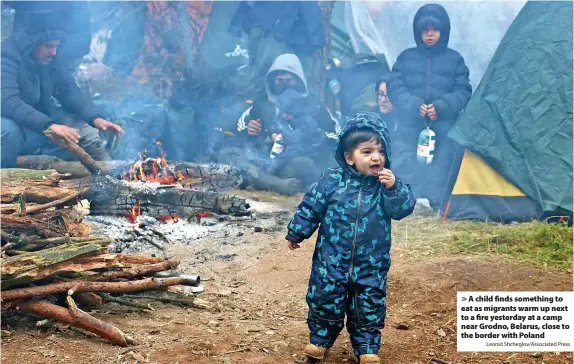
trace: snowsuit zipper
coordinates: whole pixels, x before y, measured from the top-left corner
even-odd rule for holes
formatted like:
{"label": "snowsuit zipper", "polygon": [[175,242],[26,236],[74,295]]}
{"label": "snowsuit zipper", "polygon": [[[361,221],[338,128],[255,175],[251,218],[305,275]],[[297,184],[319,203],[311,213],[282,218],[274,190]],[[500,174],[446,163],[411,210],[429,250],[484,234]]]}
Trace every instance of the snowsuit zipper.
{"label": "snowsuit zipper", "polygon": [[430,55],[428,55],[427,58],[427,64],[426,83],[426,95],[425,100],[427,104],[430,102],[429,97],[430,77],[430,68],[431,62]]}
{"label": "snowsuit zipper", "polygon": [[[362,192],[362,182],[361,184],[358,196],[357,209],[357,216],[355,226],[355,232],[352,244],[352,248],[350,264],[349,271],[349,281],[351,287],[353,284],[352,280],[353,270],[354,256],[355,254],[356,242],[358,234],[360,216],[360,212]],[[356,305],[357,315],[359,320],[359,324],[362,324],[362,319],[360,314],[360,310],[358,306],[358,293],[355,288],[354,296]]]}

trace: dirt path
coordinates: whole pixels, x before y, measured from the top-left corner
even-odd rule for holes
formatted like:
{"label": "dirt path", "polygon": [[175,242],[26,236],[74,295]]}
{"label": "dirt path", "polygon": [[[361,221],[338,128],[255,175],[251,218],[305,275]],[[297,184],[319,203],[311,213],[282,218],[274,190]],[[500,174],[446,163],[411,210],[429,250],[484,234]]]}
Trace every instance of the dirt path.
{"label": "dirt path", "polygon": [[[190,246],[172,246],[170,253],[184,259],[184,268],[191,272],[200,272],[205,281],[206,292],[201,297],[213,306],[211,310],[187,309],[153,302],[156,312],[141,313],[109,304],[97,310],[95,315],[117,326],[134,337],[138,345],[127,348],[115,347],[95,338],[87,338],[73,331],[57,332],[38,331],[33,328],[14,330],[9,337],[2,339],[1,363],[133,363],[138,362],[161,363],[295,363],[301,360],[301,351],[308,339],[305,296],[313,249],[312,242],[295,252],[287,251],[281,234],[254,233],[229,242],[225,252],[209,252],[209,241]],[[549,291],[572,290],[572,277],[569,273],[534,269],[497,260],[474,256],[433,258],[420,262],[414,262],[404,247],[399,244],[393,248],[393,264],[389,275],[387,327],[383,331],[384,344],[381,354],[384,363],[401,364],[429,363],[432,357],[458,363],[572,363],[571,354],[544,353],[543,357],[535,358],[530,353],[456,353],[456,290],[478,291],[482,290]],[[354,363],[347,334],[342,333],[326,363]],[[206,255],[216,257],[226,253],[231,259],[205,260]],[[400,323],[408,326],[407,331],[394,328]]]}

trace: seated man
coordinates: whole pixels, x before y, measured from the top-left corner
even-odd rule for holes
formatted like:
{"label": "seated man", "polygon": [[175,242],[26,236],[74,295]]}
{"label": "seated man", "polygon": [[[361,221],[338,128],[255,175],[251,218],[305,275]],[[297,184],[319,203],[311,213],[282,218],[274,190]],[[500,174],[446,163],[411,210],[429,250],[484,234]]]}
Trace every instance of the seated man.
{"label": "seated man", "polygon": [[[219,162],[236,166],[243,170],[245,183],[257,189],[274,191],[288,195],[293,195],[307,189],[309,181],[315,180],[312,172],[319,174],[323,168],[329,167],[334,163],[333,150],[339,128],[338,124],[319,97],[309,94],[306,81],[300,61],[295,54],[284,54],[277,57],[266,76],[267,100],[256,100],[252,106],[244,112],[238,122],[237,130],[240,132],[241,148],[227,147],[219,153]],[[294,156],[288,160],[281,158],[282,162],[280,167],[271,162],[270,153],[275,137],[280,131],[277,127],[281,124],[280,105],[279,99],[286,90],[291,90],[285,95],[293,102],[301,105],[301,111],[297,123],[301,120],[313,120],[312,125],[297,125],[298,131],[308,129],[309,135],[320,129],[317,148],[305,156]],[[286,150],[298,147],[288,145],[296,138],[285,139]],[[289,96],[292,90],[298,93],[300,97]]]}
{"label": "seated man", "polygon": [[[16,167],[18,155],[35,153],[52,155],[65,159],[71,159],[71,155],[54,144],[42,134],[47,129],[51,129],[53,133],[79,145],[96,160],[108,160],[109,156],[104,148],[97,129],[115,131],[118,135],[123,134],[122,127],[104,119],[91,100],[80,91],[70,74],[59,69],[53,63],[66,34],[58,29],[51,28],[46,24],[58,24],[56,18],[49,22],[49,13],[37,16],[41,21],[28,23],[25,29],[19,29],[2,42],[1,63],[1,167],[6,168]],[[63,108],[56,108],[54,98],[58,100]]]}

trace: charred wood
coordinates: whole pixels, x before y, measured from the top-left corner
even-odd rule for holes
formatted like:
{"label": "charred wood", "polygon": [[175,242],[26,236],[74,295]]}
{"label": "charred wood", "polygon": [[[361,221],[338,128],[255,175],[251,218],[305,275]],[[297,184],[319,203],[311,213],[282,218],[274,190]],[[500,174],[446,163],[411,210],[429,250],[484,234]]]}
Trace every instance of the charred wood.
{"label": "charred wood", "polygon": [[191,216],[204,211],[209,211],[218,214],[225,214],[243,216],[249,214],[248,210],[249,206],[244,198],[238,197],[233,195],[214,192],[182,189],[175,186],[158,187],[154,188],[144,183],[134,183],[116,180],[108,177],[95,181],[91,189],[85,196],[92,201],[91,206],[92,214],[121,215],[129,214],[131,208],[139,204],[141,210],[141,214],[154,217],[173,215],[180,216]]}

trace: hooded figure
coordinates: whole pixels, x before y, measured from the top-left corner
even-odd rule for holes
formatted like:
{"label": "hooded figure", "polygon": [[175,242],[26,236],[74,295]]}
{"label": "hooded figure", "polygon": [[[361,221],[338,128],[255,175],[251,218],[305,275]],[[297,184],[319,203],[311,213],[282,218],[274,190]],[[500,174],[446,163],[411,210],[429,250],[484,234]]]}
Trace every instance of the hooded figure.
{"label": "hooded figure", "polygon": [[[392,77],[387,86],[390,99],[401,118],[401,133],[408,147],[405,163],[417,166],[412,175],[402,176],[407,182],[413,184],[415,192],[420,192],[423,197],[429,198],[432,206],[438,208],[441,202],[444,188],[455,148],[454,144],[446,135],[470,99],[472,91],[469,79],[469,71],[461,55],[448,47],[450,32],[450,21],[446,10],[439,4],[427,4],[418,9],[413,22],[413,31],[417,47],[407,49],[401,53],[393,67]],[[419,132],[428,127],[436,133],[435,155],[432,163],[428,165],[417,164],[416,153]],[[432,121],[430,113],[421,116],[422,108],[432,107],[435,117]],[[416,186],[416,181],[425,181],[424,185]]]}
{"label": "hooded figure", "polygon": [[[38,21],[37,13],[52,13],[52,16],[45,18],[51,21],[57,21],[59,27],[66,32],[66,41],[58,51],[59,52],[58,61],[65,67],[74,65],[90,52],[90,46],[92,37],[90,23],[90,13],[89,6],[87,1],[5,1],[2,3],[16,10],[13,27],[13,31],[21,31],[30,32],[32,27],[37,27],[42,21]],[[45,28],[45,24],[40,26]]]}
{"label": "hooded figure", "polygon": [[335,157],[340,167],[325,170],[320,180],[305,196],[288,226],[287,240],[297,243],[309,238],[319,229],[314,255],[307,298],[309,308],[308,323],[311,334],[311,344],[323,348],[330,348],[344,326],[344,319],[347,314],[347,327],[356,356],[378,353],[381,341],[381,330],[384,326],[386,311],[386,289],[387,275],[390,265],[391,233],[391,219],[399,220],[412,213],[416,200],[409,187],[397,178],[394,186],[388,190],[379,180],[377,176],[360,173],[346,162],[342,141],[346,133],[354,129],[368,128],[376,132],[380,137],[386,158],[384,166],[389,170],[391,166],[391,148],[388,131],[380,115],[373,113],[358,113],[349,120],[340,137],[335,150]]}
{"label": "hooded figure", "polygon": [[[288,195],[294,195],[307,187],[306,181],[311,179],[316,180],[321,170],[334,164],[329,152],[334,145],[338,129],[338,122],[333,118],[321,99],[309,93],[301,64],[296,55],[287,53],[276,58],[265,77],[267,94],[265,99],[255,101],[240,117],[237,124],[238,136],[233,138],[239,145],[231,147],[227,144],[219,154],[219,162],[239,166],[245,173],[244,180],[256,189],[271,190]],[[280,133],[281,129],[277,124],[283,116],[280,109],[285,107],[294,110],[296,114],[304,117],[294,121],[297,125],[297,133],[302,133],[306,139],[301,141],[291,137],[286,143],[293,142],[300,145],[310,137],[315,146],[314,154],[302,156],[294,156],[280,166],[269,158],[273,143],[273,134]],[[317,130],[320,132],[317,138],[313,138]]]}
{"label": "hooded figure", "polygon": [[[104,160],[109,158],[96,129],[91,127],[96,119],[101,118],[109,128],[118,126],[103,119],[103,115],[87,97],[82,93],[69,73],[62,69],[52,58],[56,59],[57,43],[65,40],[65,33],[59,29],[57,20],[51,12],[35,14],[36,22],[31,22],[30,27],[14,32],[2,43],[1,56],[1,104],[2,126],[1,142],[2,146],[2,167],[15,167],[18,154],[39,152],[43,154],[54,154],[66,159],[71,157],[56,147],[41,133],[53,124],[64,124],[79,129],[80,138],[79,143],[95,160]],[[40,62],[37,53],[41,46],[49,50],[43,53],[44,57]],[[70,112],[85,122],[76,122],[73,117],[65,112]],[[55,98],[63,107],[56,108]],[[53,49],[44,47],[49,43]]]}
{"label": "hooded figure", "polygon": [[337,120],[333,118],[330,112],[325,106],[324,102],[317,96],[309,93],[305,76],[300,62],[297,56],[293,54],[286,53],[277,57],[267,73],[265,79],[265,86],[267,94],[267,100],[257,100],[252,107],[248,108],[239,119],[237,127],[238,131],[247,131],[249,124],[252,120],[259,120],[261,125],[262,136],[266,138],[265,132],[270,126],[279,112],[277,105],[278,95],[287,89],[292,89],[298,92],[301,96],[300,102],[305,111],[317,122],[318,126],[332,142],[329,149],[333,147],[339,128]]}

